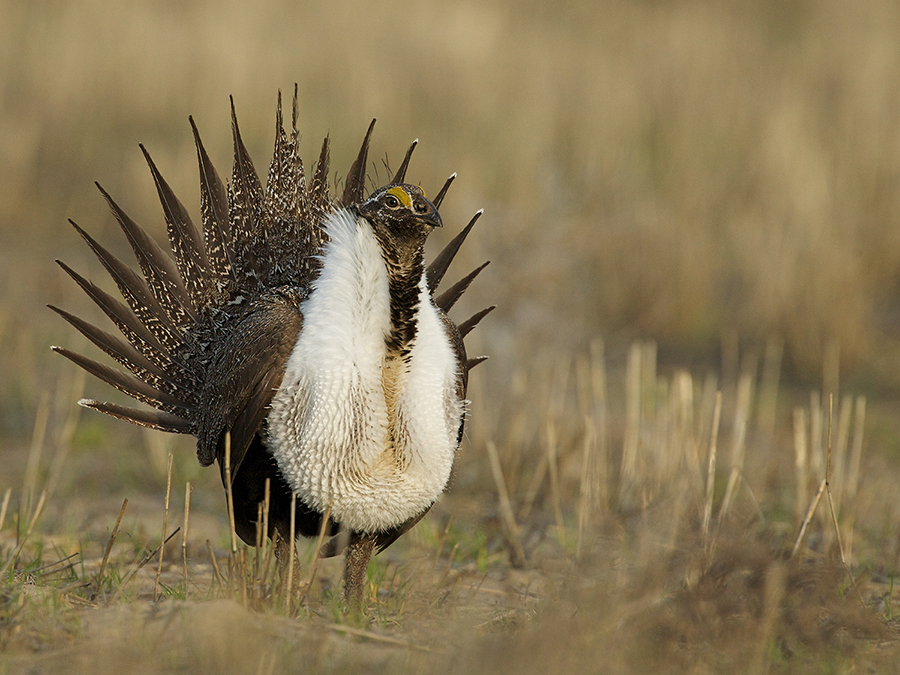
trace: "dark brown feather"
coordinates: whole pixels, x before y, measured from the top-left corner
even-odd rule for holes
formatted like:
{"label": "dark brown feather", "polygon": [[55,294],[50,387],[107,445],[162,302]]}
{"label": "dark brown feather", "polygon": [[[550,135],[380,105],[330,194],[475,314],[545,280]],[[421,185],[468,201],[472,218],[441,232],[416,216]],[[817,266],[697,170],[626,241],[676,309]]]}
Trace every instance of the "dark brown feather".
{"label": "dark brown feather", "polygon": [[488,314],[494,310],[497,306],[492,305],[476,313],[468,319],[458,325],[458,330],[463,338]]}
{"label": "dark brown feather", "polygon": [[467,360],[467,370],[471,371],[470,370],[479,365],[489,358],[486,356],[482,356],[478,357],[475,357]]}
{"label": "dark brown feather", "polygon": [[201,238],[187,211],[160,173],[145,147],[141,143],[140,148],[150,169],[163,210],[171,249],[174,254],[177,268],[186,288],[188,297],[191,302],[191,309],[195,311],[205,305],[208,299],[207,274],[209,263]]}
{"label": "dark brown feather", "polygon": [[445,311],[449,311],[481,271],[491,262],[487,261],[481,265],[460,280],[435,299],[435,304]]}
{"label": "dark brown feather", "polygon": [[205,244],[212,278],[216,281],[220,290],[237,286],[230,244],[231,239],[228,207],[227,192],[201,141],[199,133],[193,119],[189,117],[197,152],[200,177],[200,202]]}
{"label": "dark brown feather", "polygon": [[450,186],[458,175],[454,172],[446,180],[444,184],[432,202],[436,208],[440,208],[440,206]]}
{"label": "dark brown feather", "polygon": [[129,343],[122,340],[107,332],[103,331],[81,319],[52,305],[46,305],[61,316],[94,344],[147,383],[159,390],[174,394],[179,393],[184,400],[189,400],[194,393],[183,384],[172,379],[165,370],[149,360],[146,356]]}
{"label": "dark brown feather", "polygon": [[[178,328],[173,325],[171,319],[156,300],[145,281],[117,259],[72,221],[73,226],[87,243],[113,279],[120,292],[130,306],[131,312],[123,311],[121,304],[82,278],[62,263],[59,263],[118,325],[128,324],[130,329],[135,324],[129,323],[129,317],[132,311],[145,329],[140,335],[155,348],[159,346],[160,352],[173,359],[181,343]],[[116,316],[111,315],[109,309],[116,309]],[[130,338],[127,331],[123,330],[123,334]],[[152,354],[145,352],[151,358]]]}
{"label": "dark brown feather", "polygon": [[58,346],[53,346],[53,350],[69,359],[88,372],[126,394],[140,401],[171,412],[188,409],[187,405],[179,399],[156,389],[132,374],[123,372],[97,362]]}
{"label": "dark brown feather", "polygon": [[460,247],[465,240],[474,225],[483,213],[480,209],[471,219],[464,229],[452,239],[436,257],[427,268],[427,276],[429,289],[432,293],[436,290],[457,253]]}
{"label": "dark brown feather", "polygon": [[187,291],[174,262],[151,237],[124,212],[100,185],[96,184],[130,243],[148,287],[156,301],[153,305],[159,305],[165,312],[172,324],[180,326],[191,323],[195,317]]}
{"label": "dark brown feather", "polygon": [[263,215],[262,190],[260,180],[242,140],[236,116],[233,98],[231,102],[232,126],[234,149],[234,160],[230,190],[229,209],[235,263],[239,266],[238,277],[245,289],[257,290],[261,285],[265,272],[262,268],[264,261],[268,259],[267,244],[261,236]]}
{"label": "dark brown feather", "polygon": [[361,146],[358,156],[351,166],[347,176],[342,196],[340,202],[345,206],[361,202],[365,196],[365,181],[368,152],[371,135],[376,121],[374,118],[369,126]]}
{"label": "dark brown feather", "polygon": [[409,164],[412,154],[418,143],[418,138],[411,143],[401,164],[390,182],[395,184],[404,183]]}
{"label": "dark brown feather", "polygon": [[183,418],[163,411],[131,408],[107,402],[102,402],[91,399],[80,399],[79,404],[83,406],[138,425],[174,433],[192,433],[192,428],[189,422]]}

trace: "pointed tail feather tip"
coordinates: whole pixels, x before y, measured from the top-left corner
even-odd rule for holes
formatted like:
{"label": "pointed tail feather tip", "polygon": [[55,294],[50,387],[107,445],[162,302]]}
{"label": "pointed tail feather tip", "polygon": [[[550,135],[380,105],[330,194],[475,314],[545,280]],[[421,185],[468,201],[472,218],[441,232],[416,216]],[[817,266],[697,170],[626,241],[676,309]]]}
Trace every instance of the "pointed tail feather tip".
{"label": "pointed tail feather tip", "polygon": [[488,356],[481,356],[477,357],[471,358],[467,360],[467,370],[471,370],[482,363],[488,360]]}

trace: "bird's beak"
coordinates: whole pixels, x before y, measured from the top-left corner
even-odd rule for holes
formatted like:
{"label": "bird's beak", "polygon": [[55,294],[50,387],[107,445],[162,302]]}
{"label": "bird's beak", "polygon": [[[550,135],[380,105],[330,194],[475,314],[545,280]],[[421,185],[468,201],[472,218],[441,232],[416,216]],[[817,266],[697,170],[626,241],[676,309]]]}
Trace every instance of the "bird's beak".
{"label": "bird's beak", "polygon": [[413,209],[417,217],[422,223],[430,225],[432,227],[442,227],[442,220],[437,209],[427,198],[420,196],[415,196],[413,203]]}

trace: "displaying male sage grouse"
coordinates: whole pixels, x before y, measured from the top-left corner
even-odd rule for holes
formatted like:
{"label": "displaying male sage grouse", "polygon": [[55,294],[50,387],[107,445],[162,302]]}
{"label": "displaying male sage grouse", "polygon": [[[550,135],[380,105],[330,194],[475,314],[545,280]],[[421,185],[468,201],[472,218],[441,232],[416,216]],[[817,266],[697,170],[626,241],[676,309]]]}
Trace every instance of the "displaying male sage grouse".
{"label": "displaying male sage grouse", "polygon": [[291,505],[295,504],[295,534],[315,537],[322,529],[332,537],[321,553],[334,556],[346,547],[344,591],[348,600],[362,601],[365,570],[373,550],[382,551],[423,517],[447,485],[464,426],[468,371],[483,359],[467,359],[462,339],[492,307],[457,325],[446,314],[484,265],[436,297],[434,291],[478,216],[426,267],[422,248],[429,233],[442,224],[437,210],[454,176],[449,178],[433,201],[404,179],[414,142],[391,181],[365,197],[367,155],[373,120],[337,200],[327,186],[329,143],[326,136],[311,179],[307,179],[298,151],[296,89],[290,136],[283,129],[279,95],[274,154],[264,189],[241,139],[232,103],[234,160],[231,184],[223,185],[191,120],[199,163],[202,236],[142,146],[162,204],[172,258],[100,188],[136,255],[142,277],[117,259],[78,226],[72,223],[113,279],[125,305],[59,261],[62,267],[118,327],[125,341],[57,308],[50,307],[130,372],[117,370],[60,347],[53,348],[86,370],[155,410],[84,399],[79,404],[139,425],[196,436],[200,464],[218,462],[224,486],[230,474],[236,532],[247,544],[257,543],[259,504],[270,481],[269,532],[284,570],[291,542]]}

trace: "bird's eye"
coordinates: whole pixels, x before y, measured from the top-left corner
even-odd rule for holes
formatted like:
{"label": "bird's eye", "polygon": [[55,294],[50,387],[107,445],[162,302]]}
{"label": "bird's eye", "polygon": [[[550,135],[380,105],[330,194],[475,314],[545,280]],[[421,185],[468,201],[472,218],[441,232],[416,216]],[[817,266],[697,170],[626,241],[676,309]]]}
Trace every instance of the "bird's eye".
{"label": "bird's eye", "polygon": [[389,208],[396,208],[400,206],[400,202],[398,198],[392,195],[387,195],[384,200],[384,204]]}

